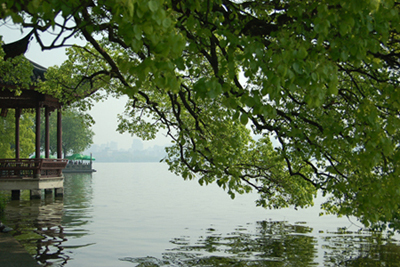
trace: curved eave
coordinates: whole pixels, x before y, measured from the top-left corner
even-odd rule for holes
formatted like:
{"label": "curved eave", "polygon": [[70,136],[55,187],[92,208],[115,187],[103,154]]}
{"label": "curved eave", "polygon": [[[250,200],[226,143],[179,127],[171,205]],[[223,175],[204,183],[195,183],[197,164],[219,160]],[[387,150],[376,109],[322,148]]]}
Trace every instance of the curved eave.
{"label": "curved eave", "polygon": [[16,96],[14,92],[11,91],[6,88],[1,88],[0,84],[0,108],[11,109],[19,108],[23,109],[36,108],[37,106],[42,107],[48,107],[52,109],[56,109],[62,106],[59,100],[51,95],[45,94],[40,93],[32,89],[28,90],[24,89],[20,90],[22,91],[21,95]]}

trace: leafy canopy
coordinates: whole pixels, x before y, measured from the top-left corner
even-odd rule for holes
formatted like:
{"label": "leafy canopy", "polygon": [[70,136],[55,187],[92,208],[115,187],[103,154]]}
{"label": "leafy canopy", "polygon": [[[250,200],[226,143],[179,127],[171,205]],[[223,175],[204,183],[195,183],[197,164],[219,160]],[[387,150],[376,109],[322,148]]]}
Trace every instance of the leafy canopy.
{"label": "leafy canopy", "polygon": [[[75,87],[61,82],[57,90],[66,102],[74,100],[74,87],[78,95],[90,95],[102,88],[113,94],[127,94],[130,98],[126,112],[120,119],[119,131],[128,131],[146,139],[153,138],[159,129],[165,129],[175,143],[168,150],[167,162],[172,170],[187,179],[199,177],[199,183],[206,184],[215,182],[231,195],[256,190],[261,194],[258,204],[267,207],[310,206],[316,190],[320,190],[329,197],[323,206],[327,211],[340,215],[355,215],[366,225],[383,226],[399,229],[400,178],[399,171],[399,99],[399,2],[392,0],[332,0],[328,1],[272,0],[267,1],[191,0],[58,1],[38,0],[23,2],[5,0],[1,6],[0,17],[18,24],[23,28],[30,29],[44,50],[67,46],[73,36],[79,36],[89,43],[84,47],[75,46],[70,50],[69,73],[61,72]],[[55,37],[51,43],[43,43],[39,33],[52,30]],[[262,136],[257,142],[251,138],[251,132]],[[270,138],[275,138],[279,144],[273,149]],[[56,87],[44,84],[43,91]],[[78,85],[86,86],[82,93]]]}
{"label": "leafy canopy", "polygon": [[[22,88],[28,88],[32,83],[31,79],[33,68],[32,64],[22,55],[10,58],[4,61],[5,53],[2,47],[4,43],[2,40],[2,36],[0,36],[0,75],[2,83],[7,84],[18,84]],[[21,93],[17,89],[13,89],[16,90],[16,94]]]}

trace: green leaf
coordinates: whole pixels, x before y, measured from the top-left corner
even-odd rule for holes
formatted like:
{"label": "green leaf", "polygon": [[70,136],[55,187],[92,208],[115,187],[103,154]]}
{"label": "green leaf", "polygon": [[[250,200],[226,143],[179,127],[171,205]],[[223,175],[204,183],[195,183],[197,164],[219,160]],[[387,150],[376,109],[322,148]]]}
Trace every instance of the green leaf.
{"label": "green leaf", "polygon": [[301,70],[300,66],[298,62],[294,62],[296,63],[293,63],[292,68],[293,66],[294,71],[299,74],[303,73],[302,72],[302,68]]}
{"label": "green leaf", "polygon": [[150,0],[148,3],[148,5],[149,9],[153,12],[157,11],[159,7],[159,2],[156,0]]}
{"label": "green leaf", "polygon": [[165,28],[169,28],[172,24],[172,22],[170,18],[164,18],[162,22],[163,27]]}
{"label": "green leaf", "polygon": [[127,4],[127,6],[128,12],[130,17],[133,17],[134,13],[134,2],[130,0],[128,0],[126,4]]}
{"label": "green leaf", "polygon": [[308,53],[306,49],[302,46],[303,47],[300,47],[297,53],[297,56],[299,59],[303,59],[307,57]]}
{"label": "green leaf", "polygon": [[336,76],[334,74],[331,78],[330,82],[329,83],[328,89],[328,93],[333,95],[337,95],[338,91],[338,81]]}
{"label": "green leaf", "polygon": [[146,35],[152,35],[153,33],[153,29],[154,29],[152,25],[151,24],[147,24],[143,26],[143,30]]}
{"label": "green leaf", "polygon": [[248,121],[248,117],[247,113],[242,113],[240,117],[240,120],[241,124],[246,125],[247,125]]}

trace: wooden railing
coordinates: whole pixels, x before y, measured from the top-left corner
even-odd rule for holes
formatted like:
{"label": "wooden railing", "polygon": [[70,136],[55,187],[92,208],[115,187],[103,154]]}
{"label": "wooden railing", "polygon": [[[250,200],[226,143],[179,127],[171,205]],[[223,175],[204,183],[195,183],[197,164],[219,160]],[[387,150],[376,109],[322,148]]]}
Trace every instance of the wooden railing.
{"label": "wooden railing", "polygon": [[62,175],[62,171],[66,166],[69,160],[63,159],[0,159],[0,178],[31,178],[38,177],[38,173],[42,177],[58,177]]}

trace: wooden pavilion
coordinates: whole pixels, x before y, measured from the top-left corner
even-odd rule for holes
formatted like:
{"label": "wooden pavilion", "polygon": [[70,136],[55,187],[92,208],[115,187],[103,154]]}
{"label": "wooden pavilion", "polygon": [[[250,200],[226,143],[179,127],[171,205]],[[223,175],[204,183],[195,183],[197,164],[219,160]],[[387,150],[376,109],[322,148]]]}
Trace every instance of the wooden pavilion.
{"label": "wooden pavilion", "polygon": [[[69,160],[62,159],[62,150],[61,105],[60,101],[50,95],[40,93],[34,90],[34,85],[27,89],[19,88],[18,85],[2,82],[0,76],[0,115],[5,117],[9,109],[15,109],[15,158],[3,158],[0,154],[0,190],[12,190],[12,199],[19,199],[20,195],[20,190],[30,190],[30,194],[31,198],[41,198],[41,189],[44,189],[46,194],[51,193],[54,189],[56,197],[63,194],[63,176],[62,171]],[[19,122],[22,110],[26,109],[35,110],[35,158],[20,158],[20,129]],[[50,145],[49,134],[49,119],[50,113],[57,110],[57,159],[50,159],[49,149]],[[27,46],[28,46],[30,35],[16,42],[4,45],[3,48],[6,54],[5,59],[26,53]],[[40,158],[40,135],[41,117],[40,115],[43,108],[45,116],[45,153],[44,158]],[[32,76],[32,80],[44,79],[45,68],[37,64],[32,62],[34,69]],[[17,96],[13,90],[17,88],[23,92]]]}

